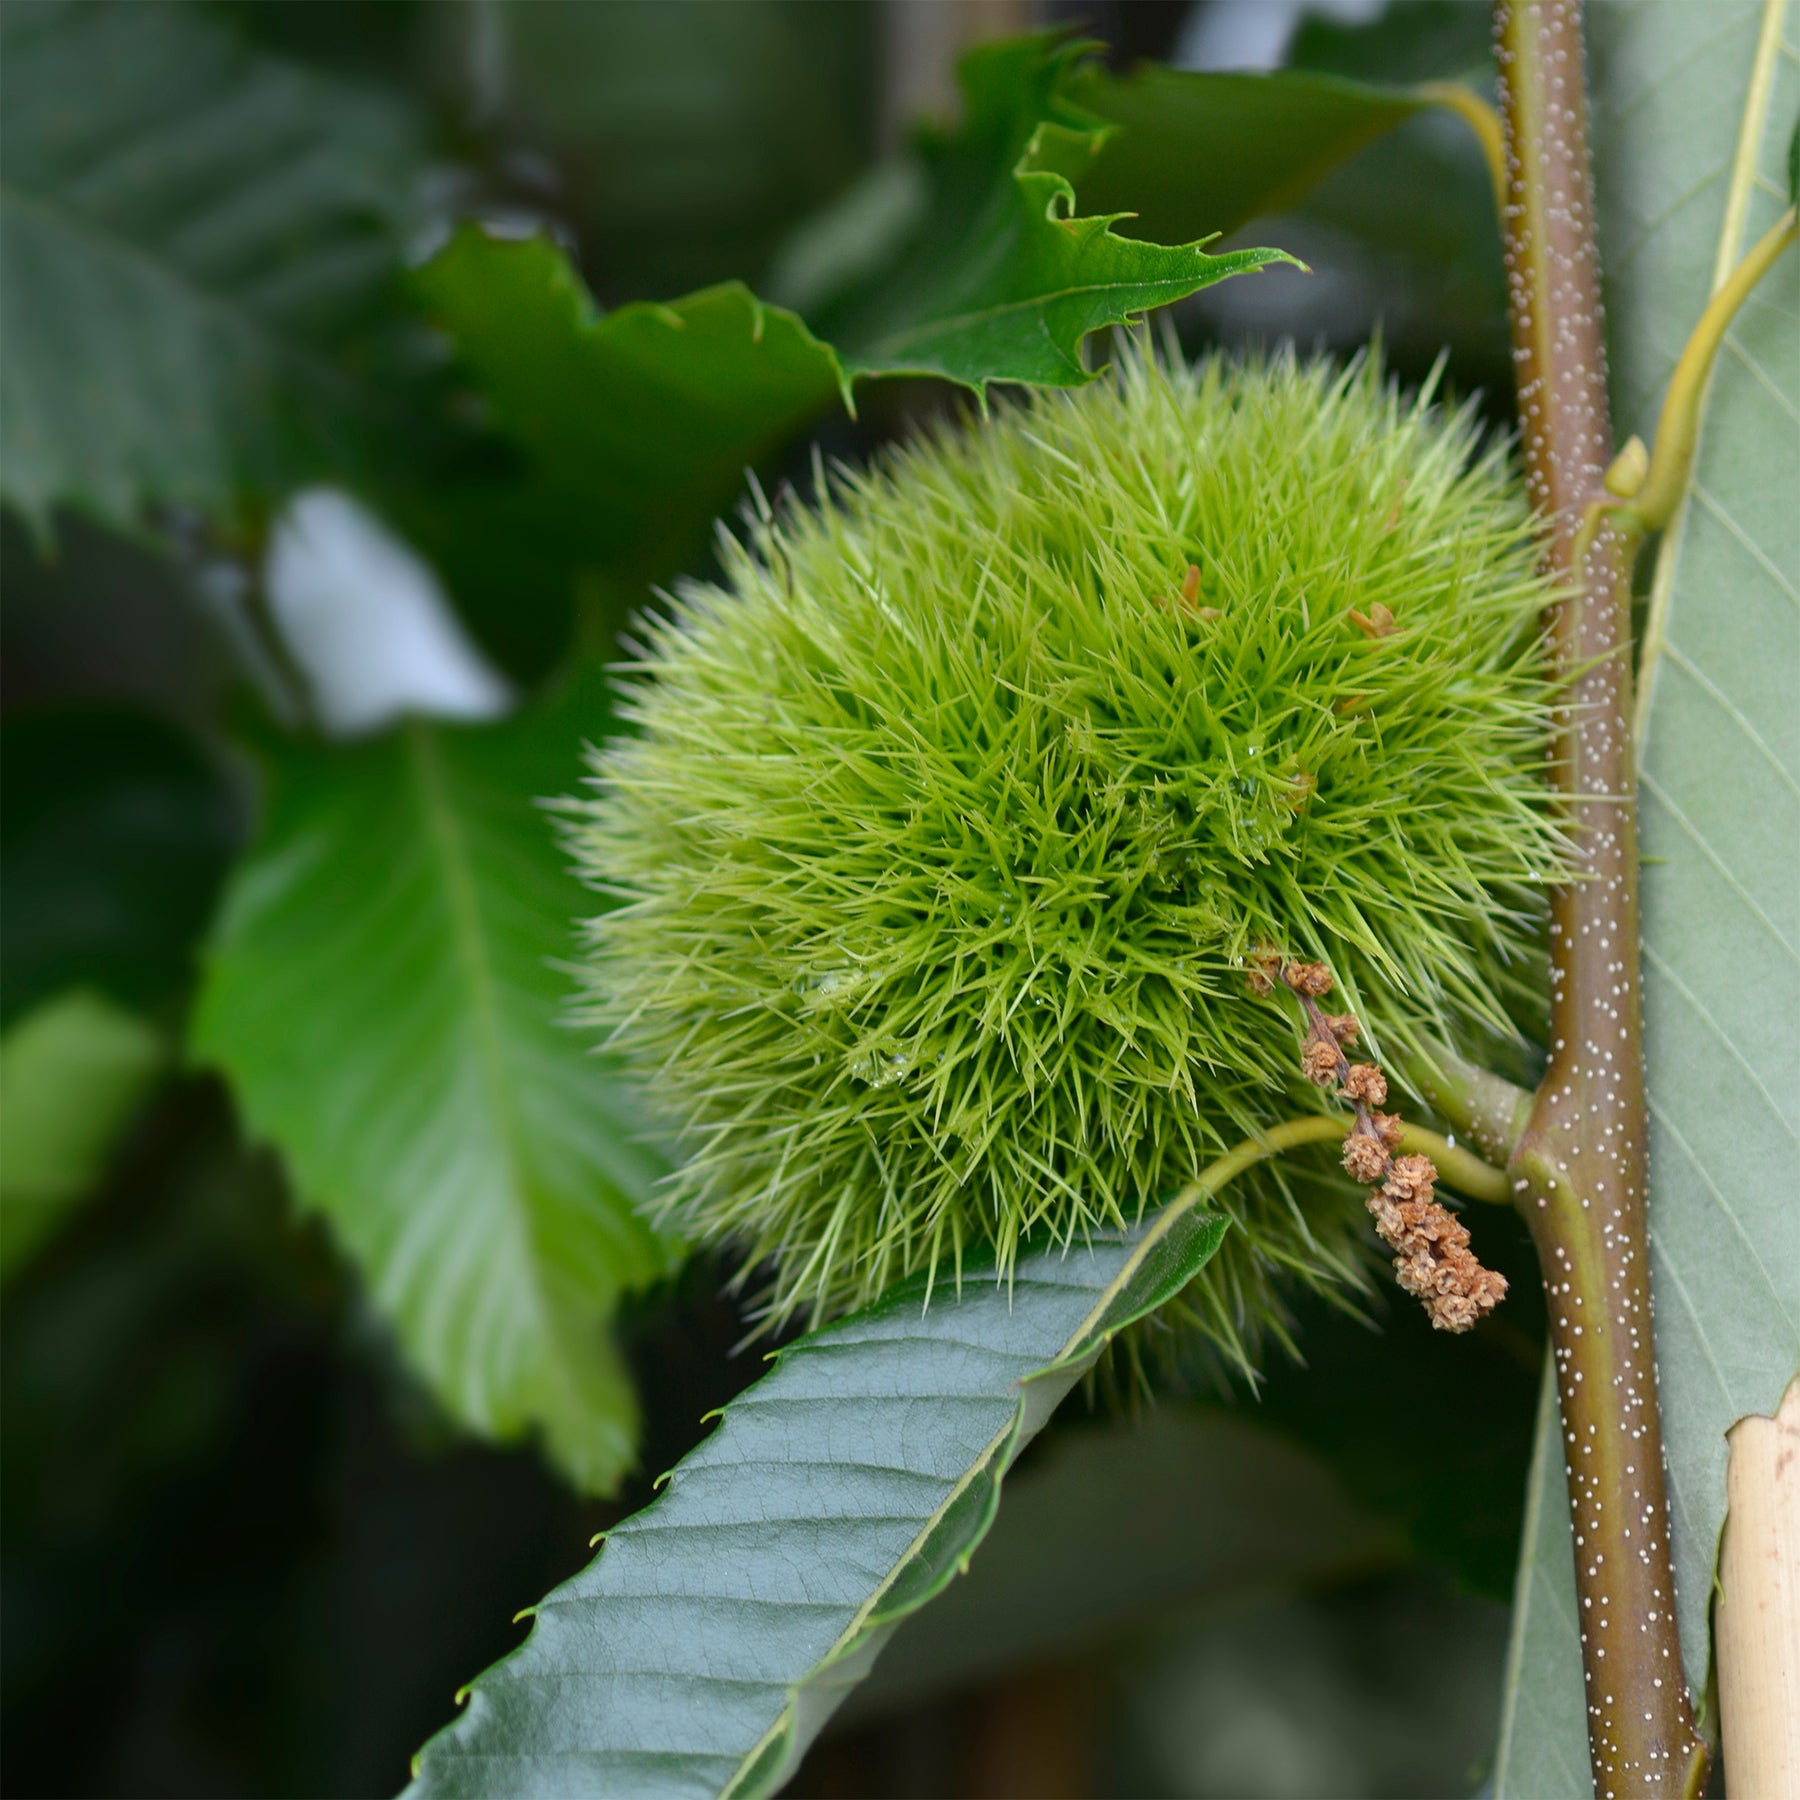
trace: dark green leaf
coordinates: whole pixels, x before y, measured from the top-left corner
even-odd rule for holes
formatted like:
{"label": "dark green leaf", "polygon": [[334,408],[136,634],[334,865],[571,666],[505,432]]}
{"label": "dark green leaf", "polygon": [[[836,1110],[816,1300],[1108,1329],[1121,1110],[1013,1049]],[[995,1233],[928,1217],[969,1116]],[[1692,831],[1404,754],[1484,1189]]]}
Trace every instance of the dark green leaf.
{"label": "dark green leaf", "polygon": [[566,981],[552,961],[568,952],[571,917],[589,908],[534,797],[563,791],[579,778],[580,732],[596,715],[561,706],[499,728],[460,731],[414,722],[384,741],[344,752],[286,749],[273,761],[269,821],[231,886],[211,948],[194,1030],[195,1053],[228,1073],[250,1130],[280,1146],[302,1200],[325,1211],[416,1366],[454,1417],[498,1439],[540,1429],[553,1456],[585,1487],[608,1487],[633,1460],[634,1408],[626,1375],[604,1332],[617,1296],[666,1270],[670,1254],[633,1212],[661,1165],[642,1138],[633,1096],[561,1018]]}
{"label": "dark green leaf", "polygon": [[[1095,71],[1075,78],[1071,95],[1118,127],[1076,188],[1083,208],[1131,207],[1141,215],[1118,230],[1162,240],[1207,229],[1236,230],[1252,217],[1268,217],[1256,234],[1318,265],[1318,281],[1279,270],[1267,287],[1230,289],[1202,310],[1225,335],[1328,345],[1348,353],[1379,331],[1391,362],[1417,381],[1447,347],[1462,385],[1506,383],[1508,345],[1498,227],[1486,163],[1466,123],[1425,102],[1413,88],[1345,80],[1338,73],[1292,70],[1270,75],[1189,73],[1146,66],[1126,78]],[[1446,73],[1423,39],[1417,57],[1386,75]],[[1474,19],[1478,45],[1487,28],[1479,7],[1449,6],[1446,11]],[[1438,9],[1409,7],[1397,15],[1424,24]],[[1442,20],[1451,36],[1464,27]]]}
{"label": "dark green leaf", "polygon": [[875,1306],[785,1348],[769,1375],[726,1408],[717,1431],[675,1470],[661,1499],[614,1531],[597,1561],[543,1602],[524,1646],[473,1685],[466,1714],[422,1751],[413,1795],[551,1795],[573,1791],[747,1796],[777,1793],[811,1738],[867,1669],[896,1623],[935,1596],[963,1569],[989,1529],[1008,1465],[1115,1332],[1175,1295],[1212,1256],[1227,1227],[1219,1215],[1170,1209],[1128,1233],[1096,1234],[1093,1243],[1021,1257],[1005,1286],[972,1267],[957,1295],[910,1280]]}
{"label": "dark green leaf", "polygon": [[921,229],[900,245],[888,263],[814,324],[839,347],[851,375],[931,374],[983,391],[992,380],[1069,386],[1087,380],[1080,347],[1088,334],[1237,274],[1287,259],[1279,252],[1252,250],[1211,258],[1190,241],[1217,229],[1211,224],[1173,231],[1174,246],[1121,238],[1103,209],[1129,210],[1138,203],[1128,181],[1112,184],[1103,203],[1081,198],[1087,216],[1079,216],[1071,175],[1084,175],[1107,135],[1105,123],[1081,102],[1082,83],[1072,79],[1082,47],[1040,37],[999,42],[970,52],[959,67],[965,118],[955,134],[924,139],[925,213]]}
{"label": "dark green leaf", "polygon": [[1125,77],[1094,69],[1081,72],[1067,85],[1070,99],[1118,129],[1107,137],[1088,169],[1074,178],[1083,211],[1136,214],[1117,228],[1133,238],[1167,243],[1232,232],[1255,217],[1287,209],[1357,150],[1418,112],[1424,103],[1405,89],[1370,86],[1325,74],[1205,74],[1145,65]]}
{"label": "dark green leaf", "polygon": [[135,1006],[155,1006],[183,990],[193,973],[193,951],[242,834],[241,807],[214,762],[178,729],[144,715],[96,706],[26,714],[0,731],[0,916],[4,921],[0,1017],[13,1018],[67,987],[90,984]]}
{"label": "dark green leaf", "polygon": [[0,1140],[0,1279],[9,1278],[100,1178],[118,1139],[166,1064],[169,1050],[163,1038],[139,1019],[92,990],[76,988],[44,1004],[0,1035],[0,1110],[6,1125]]}
{"label": "dark green leaf", "polygon": [[74,0],[9,0],[0,23],[9,97],[0,122],[0,296],[7,322],[1,368],[3,495],[43,531],[52,506],[64,502],[125,527],[156,505],[188,505],[218,513],[348,459],[365,434],[383,429],[379,407],[349,359],[367,362],[371,324],[393,283],[419,159],[408,118],[393,103],[249,53],[198,12],[163,3],[91,5]]}
{"label": "dark green leaf", "polygon": [[744,471],[794,438],[860,379],[933,373],[982,391],[992,380],[1069,385],[1087,380],[1080,349],[1088,333],[1281,257],[1253,250],[1225,257],[1128,241],[1113,234],[1104,218],[1072,218],[1073,190],[1048,161],[1083,167],[1104,132],[1060,95],[1077,50],[1030,38],[978,50],[963,65],[968,117],[960,131],[931,145],[923,230],[860,295],[829,310],[825,335],[732,282],[665,304],[637,303],[600,315],[572,263],[545,238],[504,242],[467,227],[420,272],[423,293],[484,392],[498,427],[530,453],[535,468],[583,522],[593,561],[639,577],[660,575],[692,553],[707,525],[739,492]]}
{"label": "dark green leaf", "polygon": [[742,486],[745,470],[804,428],[843,391],[838,359],[791,314],[762,304],[742,284],[728,283],[665,305],[639,302],[601,316],[567,257],[544,237],[502,242],[471,226],[459,232],[418,275],[428,306],[448,328],[504,431],[528,450],[547,481],[580,517],[595,560],[628,566],[689,550]]}
{"label": "dark green leaf", "polygon": [[772,274],[779,298],[805,312],[825,335],[845,344],[965,263],[981,260],[980,244],[994,200],[1016,169],[1061,174],[1074,185],[1074,205],[1082,214],[1108,216],[1116,236],[1166,245],[1232,232],[1254,218],[1290,207],[1360,149],[1427,108],[1410,89],[1364,84],[1327,73],[1202,74],[1144,65],[1124,77],[1074,62],[1078,52],[1040,37],[990,47],[965,64],[969,120],[955,138],[924,137],[918,157],[882,165],[790,241]]}

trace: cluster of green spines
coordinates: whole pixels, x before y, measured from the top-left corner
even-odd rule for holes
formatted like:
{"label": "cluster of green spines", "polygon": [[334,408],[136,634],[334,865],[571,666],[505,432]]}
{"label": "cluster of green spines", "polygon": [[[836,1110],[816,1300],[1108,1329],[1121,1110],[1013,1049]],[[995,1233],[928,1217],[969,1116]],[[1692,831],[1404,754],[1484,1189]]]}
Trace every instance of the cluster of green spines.
{"label": "cluster of green spines", "polygon": [[[1261,945],[1330,963],[1345,999],[1389,1049],[1470,1024],[1506,1030],[1502,997],[1536,932],[1537,885],[1557,854],[1541,788],[1547,709],[1535,622],[1546,596],[1518,483],[1469,415],[1398,395],[1376,369],[1212,360],[1190,369],[1132,357],[1114,376],[902,450],[727,546],[721,585],[693,585],[644,626],[623,709],[637,729],[596,757],[596,795],[575,806],[574,840],[588,876],[624,903],[591,923],[591,1015],[636,1056],[688,1135],[668,1206],[681,1230],[773,1260],[773,1310],[821,1313],[869,1298],[904,1273],[993,1246],[1003,1271],[1024,1239],[1135,1219],[1224,1146],[1301,1105],[1294,1010],[1248,992],[1243,959]],[[1232,1203],[1239,1225],[1217,1275],[1220,1322],[1266,1307],[1272,1269],[1342,1270],[1358,1207],[1265,1184]]]}

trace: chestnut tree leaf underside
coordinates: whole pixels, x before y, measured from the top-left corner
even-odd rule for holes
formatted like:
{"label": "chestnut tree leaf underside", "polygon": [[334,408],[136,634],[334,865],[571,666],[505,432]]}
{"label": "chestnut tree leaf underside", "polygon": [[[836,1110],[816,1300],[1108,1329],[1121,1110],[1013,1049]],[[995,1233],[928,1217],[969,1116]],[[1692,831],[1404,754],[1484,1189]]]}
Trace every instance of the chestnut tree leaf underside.
{"label": "chestnut tree leaf underside", "polygon": [[724,1409],[716,1430],[673,1471],[659,1500],[612,1531],[596,1561],[540,1604],[525,1644],[469,1686],[464,1714],[419,1753],[412,1797],[618,1793],[642,1797],[776,1794],[825,1720],[866,1673],[892,1630],[961,1573],[993,1522],[1006,1469],[1116,1332],[1174,1296],[1211,1258],[1228,1226],[1219,1214],[1169,1209],[1125,1230],[1021,1257],[1004,1286],[987,1269],[969,1267],[959,1290],[909,1279],[872,1307],[815,1332],[780,1351],[769,1374]]}

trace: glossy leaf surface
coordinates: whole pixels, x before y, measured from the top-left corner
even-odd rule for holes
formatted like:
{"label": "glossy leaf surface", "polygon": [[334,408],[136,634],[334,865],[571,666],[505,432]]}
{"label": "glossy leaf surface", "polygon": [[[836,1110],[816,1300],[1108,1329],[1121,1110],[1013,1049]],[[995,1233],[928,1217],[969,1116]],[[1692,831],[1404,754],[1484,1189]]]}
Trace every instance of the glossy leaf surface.
{"label": "glossy leaf surface", "polygon": [[1085,168],[1107,129],[1064,94],[1078,52],[1040,37],[987,46],[963,62],[964,124],[926,144],[924,190],[907,216],[915,222],[809,323],[733,281],[664,303],[635,303],[601,314],[571,261],[546,238],[503,241],[466,226],[418,275],[425,301],[481,388],[498,427],[528,451],[536,468],[584,519],[593,560],[641,577],[662,575],[701,544],[707,524],[740,493],[744,471],[790,442],[839,399],[852,407],[858,382],[901,375],[935,375],[983,392],[992,381],[1071,386],[1089,379],[1081,351],[1088,334],[1284,257],[1257,249],[1213,258],[1191,244],[1154,245],[1117,236],[1104,216],[1077,216],[1066,170]]}
{"label": "glossy leaf surface", "polygon": [[[1040,37],[1005,41],[973,50],[958,67],[965,117],[954,135],[922,137],[926,198],[923,221],[882,268],[816,324],[839,348],[852,375],[932,374],[983,391],[991,380],[1070,386],[1089,379],[1080,350],[1086,335],[1235,275],[1287,258],[1280,251],[1250,250],[1210,257],[1192,241],[1216,228],[1177,229],[1175,245],[1122,238],[1105,212],[1078,202],[1070,177],[1084,171],[1108,135],[1106,122],[1080,102],[1073,77],[1081,49]],[[1116,212],[1136,203],[1112,191],[1107,204]]]}
{"label": "glossy leaf surface", "polygon": [[561,708],[483,732],[413,722],[385,740],[346,752],[285,749],[273,762],[268,823],[228,887],[193,1028],[196,1055],[228,1073],[249,1131],[279,1146],[302,1201],[325,1212],[412,1362],[453,1417],[501,1440],[540,1430],[553,1457],[585,1488],[608,1488],[633,1461],[636,1413],[627,1377],[604,1333],[616,1297],[667,1269],[670,1255],[632,1210],[660,1169],[626,1087],[563,1021],[569,920],[591,902],[566,871],[561,849],[535,800],[577,780],[581,725]]}

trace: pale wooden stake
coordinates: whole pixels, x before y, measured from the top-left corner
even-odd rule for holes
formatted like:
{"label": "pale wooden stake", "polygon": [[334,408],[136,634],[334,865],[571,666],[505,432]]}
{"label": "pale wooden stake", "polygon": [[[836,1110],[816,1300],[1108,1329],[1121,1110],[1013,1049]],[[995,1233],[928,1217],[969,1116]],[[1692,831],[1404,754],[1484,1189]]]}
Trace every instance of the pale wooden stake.
{"label": "pale wooden stake", "polygon": [[1790,1385],[1776,1417],[1750,1416],[1738,1422],[1729,1433],[1728,1510],[1721,1555],[1721,1591],[1715,1621],[1725,1772],[1732,1800],[1800,1800],[1800,1380]]}

